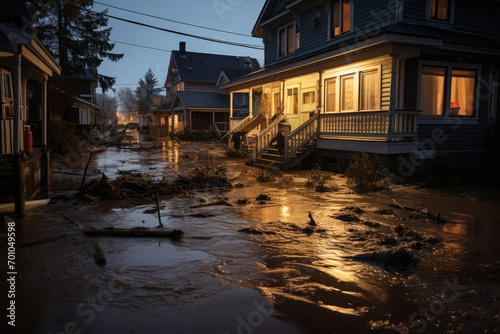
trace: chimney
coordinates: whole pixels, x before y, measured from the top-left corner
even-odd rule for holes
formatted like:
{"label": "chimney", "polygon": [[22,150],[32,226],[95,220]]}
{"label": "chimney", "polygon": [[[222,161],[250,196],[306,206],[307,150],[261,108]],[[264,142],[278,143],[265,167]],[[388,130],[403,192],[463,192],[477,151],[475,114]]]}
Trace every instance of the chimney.
{"label": "chimney", "polygon": [[179,51],[181,55],[185,55],[186,51],[186,43],[185,41],[181,41],[179,44]]}

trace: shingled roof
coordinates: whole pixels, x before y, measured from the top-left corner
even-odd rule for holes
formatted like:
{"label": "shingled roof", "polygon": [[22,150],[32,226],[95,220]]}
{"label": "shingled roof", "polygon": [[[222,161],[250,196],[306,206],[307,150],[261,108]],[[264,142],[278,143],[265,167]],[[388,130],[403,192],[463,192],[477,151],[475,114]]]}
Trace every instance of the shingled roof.
{"label": "shingled roof", "polygon": [[260,69],[260,66],[258,62],[255,58],[224,55],[203,53],[173,51],[172,56],[175,61],[181,80],[185,82],[193,82],[216,83],[222,69],[229,70],[235,70],[251,72]]}
{"label": "shingled roof", "polygon": [[185,91],[181,91],[177,92],[172,108],[175,108],[176,104],[181,103],[184,108],[224,109],[230,109],[230,96],[222,94],[215,92],[207,92]]}

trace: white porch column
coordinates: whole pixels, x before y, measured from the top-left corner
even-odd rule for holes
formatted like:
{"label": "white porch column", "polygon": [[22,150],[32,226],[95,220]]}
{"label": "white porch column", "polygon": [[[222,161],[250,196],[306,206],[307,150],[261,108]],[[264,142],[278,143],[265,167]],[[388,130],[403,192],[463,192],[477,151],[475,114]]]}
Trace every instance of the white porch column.
{"label": "white porch column", "polygon": [[13,109],[14,107],[13,114],[14,117],[13,122],[14,129],[13,130],[13,154],[19,154],[22,149],[21,144],[22,142],[20,136],[23,135],[20,128],[22,124],[21,119],[21,58],[22,56],[20,51],[17,51],[14,57],[14,62],[13,85]]}
{"label": "white porch column", "polygon": [[253,116],[253,88],[250,88],[249,91],[249,114],[252,118]]}
{"label": "white porch column", "polygon": [[230,119],[233,118],[233,107],[234,97],[234,93],[232,92],[230,92]]}
{"label": "white porch column", "polygon": [[47,116],[48,118],[47,111],[47,78],[45,78],[45,79],[42,83],[42,97],[41,112],[42,134],[42,147],[46,147],[47,145]]}

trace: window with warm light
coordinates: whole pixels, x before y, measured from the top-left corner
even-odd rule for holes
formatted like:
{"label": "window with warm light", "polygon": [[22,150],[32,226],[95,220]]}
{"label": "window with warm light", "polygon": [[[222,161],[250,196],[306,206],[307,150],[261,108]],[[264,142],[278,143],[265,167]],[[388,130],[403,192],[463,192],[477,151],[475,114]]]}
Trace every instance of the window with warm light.
{"label": "window with warm light", "polygon": [[306,92],[301,96],[303,96],[303,100],[302,102],[304,105],[309,104],[314,104],[315,102],[315,92]]}
{"label": "window with warm light", "polygon": [[345,73],[341,73],[325,80],[325,112],[335,112],[380,111],[381,107],[381,66],[371,68],[361,69],[355,72]]}
{"label": "window with warm light", "polygon": [[289,88],[287,91],[287,99],[288,113],[293,115],[294,114],[298,114],[298,87],[294,87],[296,88]]}
{"label": "window with warm light", "polygon": [[292,23],[278,29],[278,56],[283,57],[294,53],[295,50],[299,48],[300,44],[300,33],[294,23]]}
{"label": "window with warm light", "polygon": [[444,21],[450,21],[451,13],[451,0],[430,0],[430,18],[432,19]]}
{"label": "window with warm light", "polygon": [[351,29],[351,0],[336,0],[331,2],[330,25],[330,38],[333,38],[345,33],[349,32]]}
{"label": "window with warm light", "polygon": [[423,115],[437,116],[444,115],[445,84],[446,78],[446,68],[429,66],[422,67],[421,83],[420,106]]}
{"label": "window with warm light", "polygon": [[452,117],[456,116],[471,117],[475,117],[476,101],[477,75],[477,70],[473,69],[465,69],[448,66],[422,66],[421,82],[420,87],[420,108],[422,111],[422,115],[433,116],[446,116],[449,108],[448,116]]}
{"label": "window with warm light", "polygon": [[336,97],[337,95],[336,90],[337,92],[336,78],[333,78],[326,81],[326,112],[335,112],[337,111],[336,104],[337,104]]}
{"label": "window with warm light", "polygon": [[343,76],[340,78],[341,86],[341,111],[354,111],[354,75],[349,75],[347,76]]}
{"label": "window with warm light", "polygon": [[360,111],[376,110],[380,108],[380,82],[378,72],[377,70],[371,70],[367,71],[362,71],[360,74]]}

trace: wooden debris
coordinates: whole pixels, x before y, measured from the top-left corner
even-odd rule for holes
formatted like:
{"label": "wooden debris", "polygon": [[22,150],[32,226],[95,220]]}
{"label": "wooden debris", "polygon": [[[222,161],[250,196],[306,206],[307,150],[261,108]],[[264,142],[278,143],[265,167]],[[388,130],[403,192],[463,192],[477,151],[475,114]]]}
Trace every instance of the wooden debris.
{"label": "wooden debris", "polygon": [[311,226],[317,226],[317,225],[314,219],[313,218],[312,213],[309,211],[308,217],[310,218],[310,222],[308,224]]}
{"label": "wooden debris", "polygon": [[170,238],[176,240],[182,240],[184,236],[184,232],[181,230],[152,230],[146,227],[137,227],[132,229],[105,228],[104,229],[88,228],[84,230],[85,236],[96,237],[101,237],[99,236],[108,237],[157,237]]}
{"label": "wooden debris", "polygon": [[101,244],[96,244],[98,245],[94,245],[94,253],[93,255],[95,263],[100,266],[104,266],[106,264],[106,260],[104,252]]}
{"label": "wooden debris", "polygon": [[210,206],[223,205],[228,206],[232,206],[232,204],[231,204],[226,200],[222,198],[221,198],[214,201],[205,203],[198,204],[190,206],[190,208],[197,208]]}

